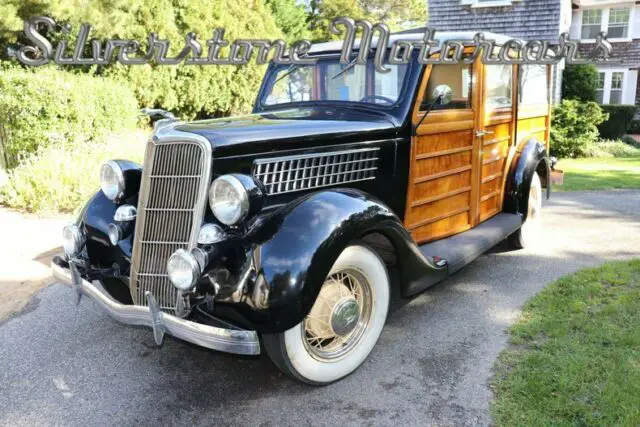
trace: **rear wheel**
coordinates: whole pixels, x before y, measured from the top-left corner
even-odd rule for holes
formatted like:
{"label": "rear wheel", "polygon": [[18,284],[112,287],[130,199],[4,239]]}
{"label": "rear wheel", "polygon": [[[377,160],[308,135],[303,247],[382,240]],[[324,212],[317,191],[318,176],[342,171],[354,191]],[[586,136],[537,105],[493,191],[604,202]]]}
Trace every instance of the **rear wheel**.
{"label": "rear wheel", "polygon": [[541,181],[538,174],[534,172],[529,193],[528,204],[527,218],[520,228],[508,238],[510,246],[516,249],[521,249],[536,243],[540,236],[542,231],[542,190]]}
{"label": "rear wheel", "polygon": [[324,385],[345,377],[357,369],[364,361],[377,342],[385,322],[389,305],[389,280],[384,263],[374,251],[364,245],[354,245],[346,248],[339,256],[326,279],[310,312],[304,320],[290,330],[277,334],[264,334],[263,339],[265,349],[272,361],[284,372],[297,379],[310,384]]}

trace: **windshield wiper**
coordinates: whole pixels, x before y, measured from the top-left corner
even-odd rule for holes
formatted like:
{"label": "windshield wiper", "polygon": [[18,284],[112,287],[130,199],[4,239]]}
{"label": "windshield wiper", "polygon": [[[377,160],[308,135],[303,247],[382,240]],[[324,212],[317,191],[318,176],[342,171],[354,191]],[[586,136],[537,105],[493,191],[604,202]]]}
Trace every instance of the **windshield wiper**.
{"label": "windshield wiper", "polygon": [[276,79],[273,84],[275,85],[277,83],[291,74],[292,72],[301,67],[301,65],[299,64],[293,64],[285,71],[283,75]]}
{"label": "windshield wiper", "polygon": [[347,65],[347,66],[334,75],[331,79],[332,80],[338,77],[348,71],[356,65],[358,58],[356,58],[348,64]]}

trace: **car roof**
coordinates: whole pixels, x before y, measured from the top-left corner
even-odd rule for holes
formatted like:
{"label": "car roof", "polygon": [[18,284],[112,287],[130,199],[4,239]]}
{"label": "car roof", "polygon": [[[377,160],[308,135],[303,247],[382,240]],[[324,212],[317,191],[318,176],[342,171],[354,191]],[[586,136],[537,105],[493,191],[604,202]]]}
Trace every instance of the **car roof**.
{"label": "car roof", "polygon": [[[440,43],[440,47],[445,41],[464,41],[473,42],[473,38],[479,32],[475,31],[435,31],[434,35],[432,39]],[[388,47],[390,47],[394,42],[399,40],[406,41],[421,41],[428,27],[420,27],[394,33],[389,36]],[[326,53],[340,51],[343,46],[344,40],[337,40],[328,42],[314,43],[309,51],[312,54]],[[486,41],[493,40],[499,46],[510,40],[516,40],[524,43],[523,40],[502,34],[490,32],[483,32]],[[371,48],[376,48],[378,43],[378,34],[374,32],[371,43]],[[354,50],[358,50],[360,43],[360,38],[354,42]],[[439,48],[432,48],[430,52],[437,52]]]}

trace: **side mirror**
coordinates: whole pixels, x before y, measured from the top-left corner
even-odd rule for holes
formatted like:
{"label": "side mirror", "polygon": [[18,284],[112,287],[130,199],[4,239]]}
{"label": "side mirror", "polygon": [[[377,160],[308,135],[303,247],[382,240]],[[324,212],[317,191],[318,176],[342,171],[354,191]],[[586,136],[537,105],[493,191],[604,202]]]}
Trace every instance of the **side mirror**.
{"label": "side mirror", "polygon": [[439,105],[445,105],[449,104],[452,100],[453,96],[453,92],[451,88],[447,85],[438,85],[434,90],[432,95],[434,100],[439,100]]}
{"label": "side mirror", "polygon": [[144,108],[140,110],[142,114],[145,115],[149,116],[152,120],[167,119],[175,120],[176,119],[173,113],[167,111],[162,109]]}

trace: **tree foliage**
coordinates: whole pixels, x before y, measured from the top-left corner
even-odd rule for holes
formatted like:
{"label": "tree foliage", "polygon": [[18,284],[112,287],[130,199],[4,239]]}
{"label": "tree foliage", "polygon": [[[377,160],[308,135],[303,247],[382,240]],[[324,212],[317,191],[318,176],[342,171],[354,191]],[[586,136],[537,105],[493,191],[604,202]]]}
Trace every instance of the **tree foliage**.
{"label": "tree foliage", "polygon": [[427,18],[427,5],[425,0],[311,0],[309,4],[309,19],[313,40],[318,41],[338,38],[329,31],[329,25],[334,18],[345,16],[355,19],[366,19],[373,23],[385,23],[393,30],[397,30],[418,25],[425,25]]}
{"label": "tree foliage", "polygon": [[[241,0],[221,0],[214,2],[203,0],[97,0],[88,2],[81,0],[10,0],[4,11],[17,13],[19,21],[34,16],[33,10],[38,9],[38,13],[52,17],[60,24],[69,24],[73,28],[68,37],[71,49],[81,23],[92,23],[91,39],[132,39],[140,41],[144,51],[149,33],[156,32],[160,38],[171,41],[170,57],[176,55],[184,46],[185,34],[194,31],[205,48],[204,41],[211,37],[211,31],[216,28],[224,28],[226,41],[238,39],[275,39],[283,37],[268,6],[263,1]],[[184,118],[224,115],[251,110],[265,67],[251,63],[243,66],[217,66],[213,65],[197,66],[161,66],[153,65],[123,66],[118,64],[81,69],[92,74],[109,76],[129,82],[135,89],[140,105],[160,107],[173,111]],[[12,42],[5,29],[4,36],[5,43]],[[223,49],[220,56],[226,55],[229,50]],[[5,22],[5,17],[0,15],[0,22]],[[78,72],[78,68],[73,66],[73,71]]]}
{"label": "tree foliage", "polygon": [[286,42],[292,42],[309,38],[310,34],[308,30],[307,13],[303,5],[298,4],[297,0],[265,0],[273,15],[277,26],[284,34]]}
{"label": "tree foliage", "polygon": [[562,95],[563,99],[575,99],[584,102],[597,102],[596,92],[598,85],[599,74],[596,68],[593,64],[568,65],[563,72]]}

